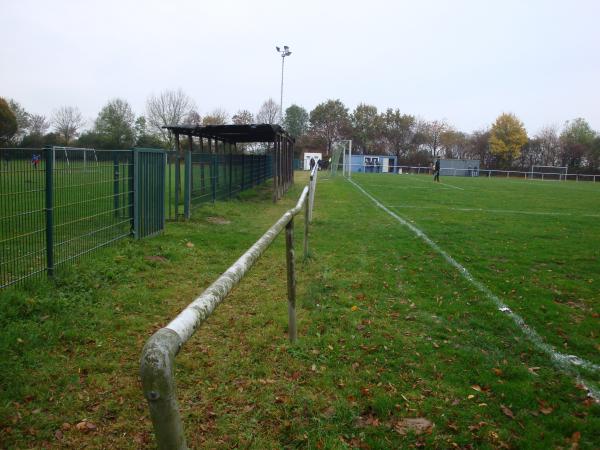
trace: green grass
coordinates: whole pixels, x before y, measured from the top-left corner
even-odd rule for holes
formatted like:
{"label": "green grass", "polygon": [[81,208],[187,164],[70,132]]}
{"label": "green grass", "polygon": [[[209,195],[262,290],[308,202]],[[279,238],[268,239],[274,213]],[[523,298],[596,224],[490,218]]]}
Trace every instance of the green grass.
{"label": "green grass", "polygon": [[[321,176],[315,203],[315,217],[311,231],[311,259],[298,261],[299,341],[295,346],[288,343],[284,243],[280,236],[243,281],[179,353],[176,365],[179,400],[190,446],[212,448],[402,448],[411,446],[499,448],[567,448],[577,441],[581,448],[598,448],[600,440],[600,406],[589,399],[571,376],[561,372],[521,334],[517,327],[435,251],[344,180]],[[127,241],[61,271],[55,284],[40,282],[0,292],[0,441],[6,448],[141,448],[154,446],[152,430],[137,374],[141,349],[146,339],[173,317],[249,247],[295,201],[306,178],[300,174],[295,187],[280,204],[271,204],[268,186],[243,193],[241,199],[200,207],[191,222],[170,224],[163,236],[138,242]],[[367,175],[352,178],[384,203],[415,224],[519,314],[553,346],[598,363],[598,238],[594,228],[600,195],[599,185],[441,178],[465,190],[433,185],[428,177]],[[402,419],[424,417],[435,425],[424,434],[402,434]],[[559,216],[480,211],[460,211],[456,208],[569,213]],[[98,427],[87,434],[73,427],[85,419]],[[301,254],[302,217],[296,219],[297,255]],[[232,223],[222,225],[206,219],[221,216]],[[588,380],[598,385],[598,374],[585,373]]]}

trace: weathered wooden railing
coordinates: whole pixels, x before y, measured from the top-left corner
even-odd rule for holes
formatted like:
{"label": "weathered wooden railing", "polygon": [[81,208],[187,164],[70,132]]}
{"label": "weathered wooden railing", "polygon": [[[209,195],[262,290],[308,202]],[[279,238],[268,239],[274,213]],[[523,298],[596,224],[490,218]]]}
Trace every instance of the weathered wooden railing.
{"label": "weathered wooden railing", "polygon": [[288,296],[288,335],[291,342],[297,341],[295,261],[293,238],[294,226],[294,218],[304,207],[305,215],[304,240],[304,255],[308,257],[308,225],[311,220],[316,185],[317,171],[312,170],[309,185],[304,188],[295,207],[289,210],[245,253],[198,297],[165,327],[157,331],[146,343],[142,352],[140,373],[144,395],[148,402],[158,448],[163,449],[187,449],[186,441],[177,401],[174,374],[174,359],[184,344],[239,282],[285,227],[286,239],[287,286]]}

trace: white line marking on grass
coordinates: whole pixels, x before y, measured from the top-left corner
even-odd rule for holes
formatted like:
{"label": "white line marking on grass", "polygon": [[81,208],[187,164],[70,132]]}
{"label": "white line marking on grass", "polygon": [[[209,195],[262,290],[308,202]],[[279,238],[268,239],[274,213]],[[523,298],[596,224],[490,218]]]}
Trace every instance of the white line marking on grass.
{"label": "white line marking on grass", "polygon": [[[480,208],[464,208],[440,206],[431,206],[409,205],[386,205],[390,208],[399,208],[422,209],[445,210],[467,212],[479,212],[509,214],[539,215],[546,216],[577,216],[577,214],[570,213],[554,212],[529,211],[513,210],[490,209]],[[599,215],[593,215],[583,214],[580,216],[589,217],[600,217]]]}
{"label": "white line marking on grass", "polygon": [[[378,187],[384,187],[390,189],[390,188],[395,189],[430,189],[435,187],[433,186],[416,186],[388,184],[369,184],[369,186]],[[450,190],[450,189],[439,186],[438,189]]]}
{"label": "white line marking on grass", "polygon": [[451,187],[455,189],[462,190],[464,191],[465,189],[460,187],[445,183],[441,182],[437,182],[442,185]]}
{"label": "white line marking on grass", "polygon": [[464,188],[441,182],[428,181],[415,178],[411,177],[410,179],[424,183],[437,186],[440,187],[441,185],[460,190],[465,190]]}
{"label": "white line marking on grass", "polygon": [[380,208],[410,230],[424,241],[460,272],[462,276],[494,303],[498,310],[509,316],[526,337],[533,343],[536,348],[547,354],[558,367],[569,374],[574,375],[579,383],[585,387],[589,394],[596,402],[600,402],[600,390],[590,386],[583,380],[578,370],[578,366],[596,372],[600,371],[600,366],[577,356],[564,354],[558,351],[552,346],[544,341],[542,337],[532,328],[527,325],[521,316],[513,311],[484,284],[472,276],[470,272],[447,253],[421,230],[386,207],[363,188],[352,180],[348,180],[352,184]]}

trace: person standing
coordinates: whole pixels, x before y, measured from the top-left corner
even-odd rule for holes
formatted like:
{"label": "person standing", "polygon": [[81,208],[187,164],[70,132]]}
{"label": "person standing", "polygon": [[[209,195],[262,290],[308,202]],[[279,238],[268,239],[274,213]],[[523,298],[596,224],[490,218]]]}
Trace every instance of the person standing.
{"label": "person standing", "polygon": [[435,181],[439,182],[440,168],[440,160],[439,155],[436,159],[434,166],[434,183]]}
{"label": "person standing", "polygon": [[315,162],[314,158],[311,158],[310,161],[309,166],[310,164],[310,171],[312,172],[313,169],[316,163]]}

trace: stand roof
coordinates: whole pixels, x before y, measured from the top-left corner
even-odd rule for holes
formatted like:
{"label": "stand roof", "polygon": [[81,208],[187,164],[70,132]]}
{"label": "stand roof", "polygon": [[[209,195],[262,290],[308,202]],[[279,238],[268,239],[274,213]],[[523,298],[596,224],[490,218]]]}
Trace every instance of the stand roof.
{"label": "stand roof", "polygon": [[204,126],[190,125],[166,126],[162,127],[169,130],[175,134],[205,138],[211,138],[227,142],[237,143],[264,142],[274,142],[278,136],[288,140],[293,141],[293,139],[281,126],[272,124],[250,124],[246,125],[208,125]]}

